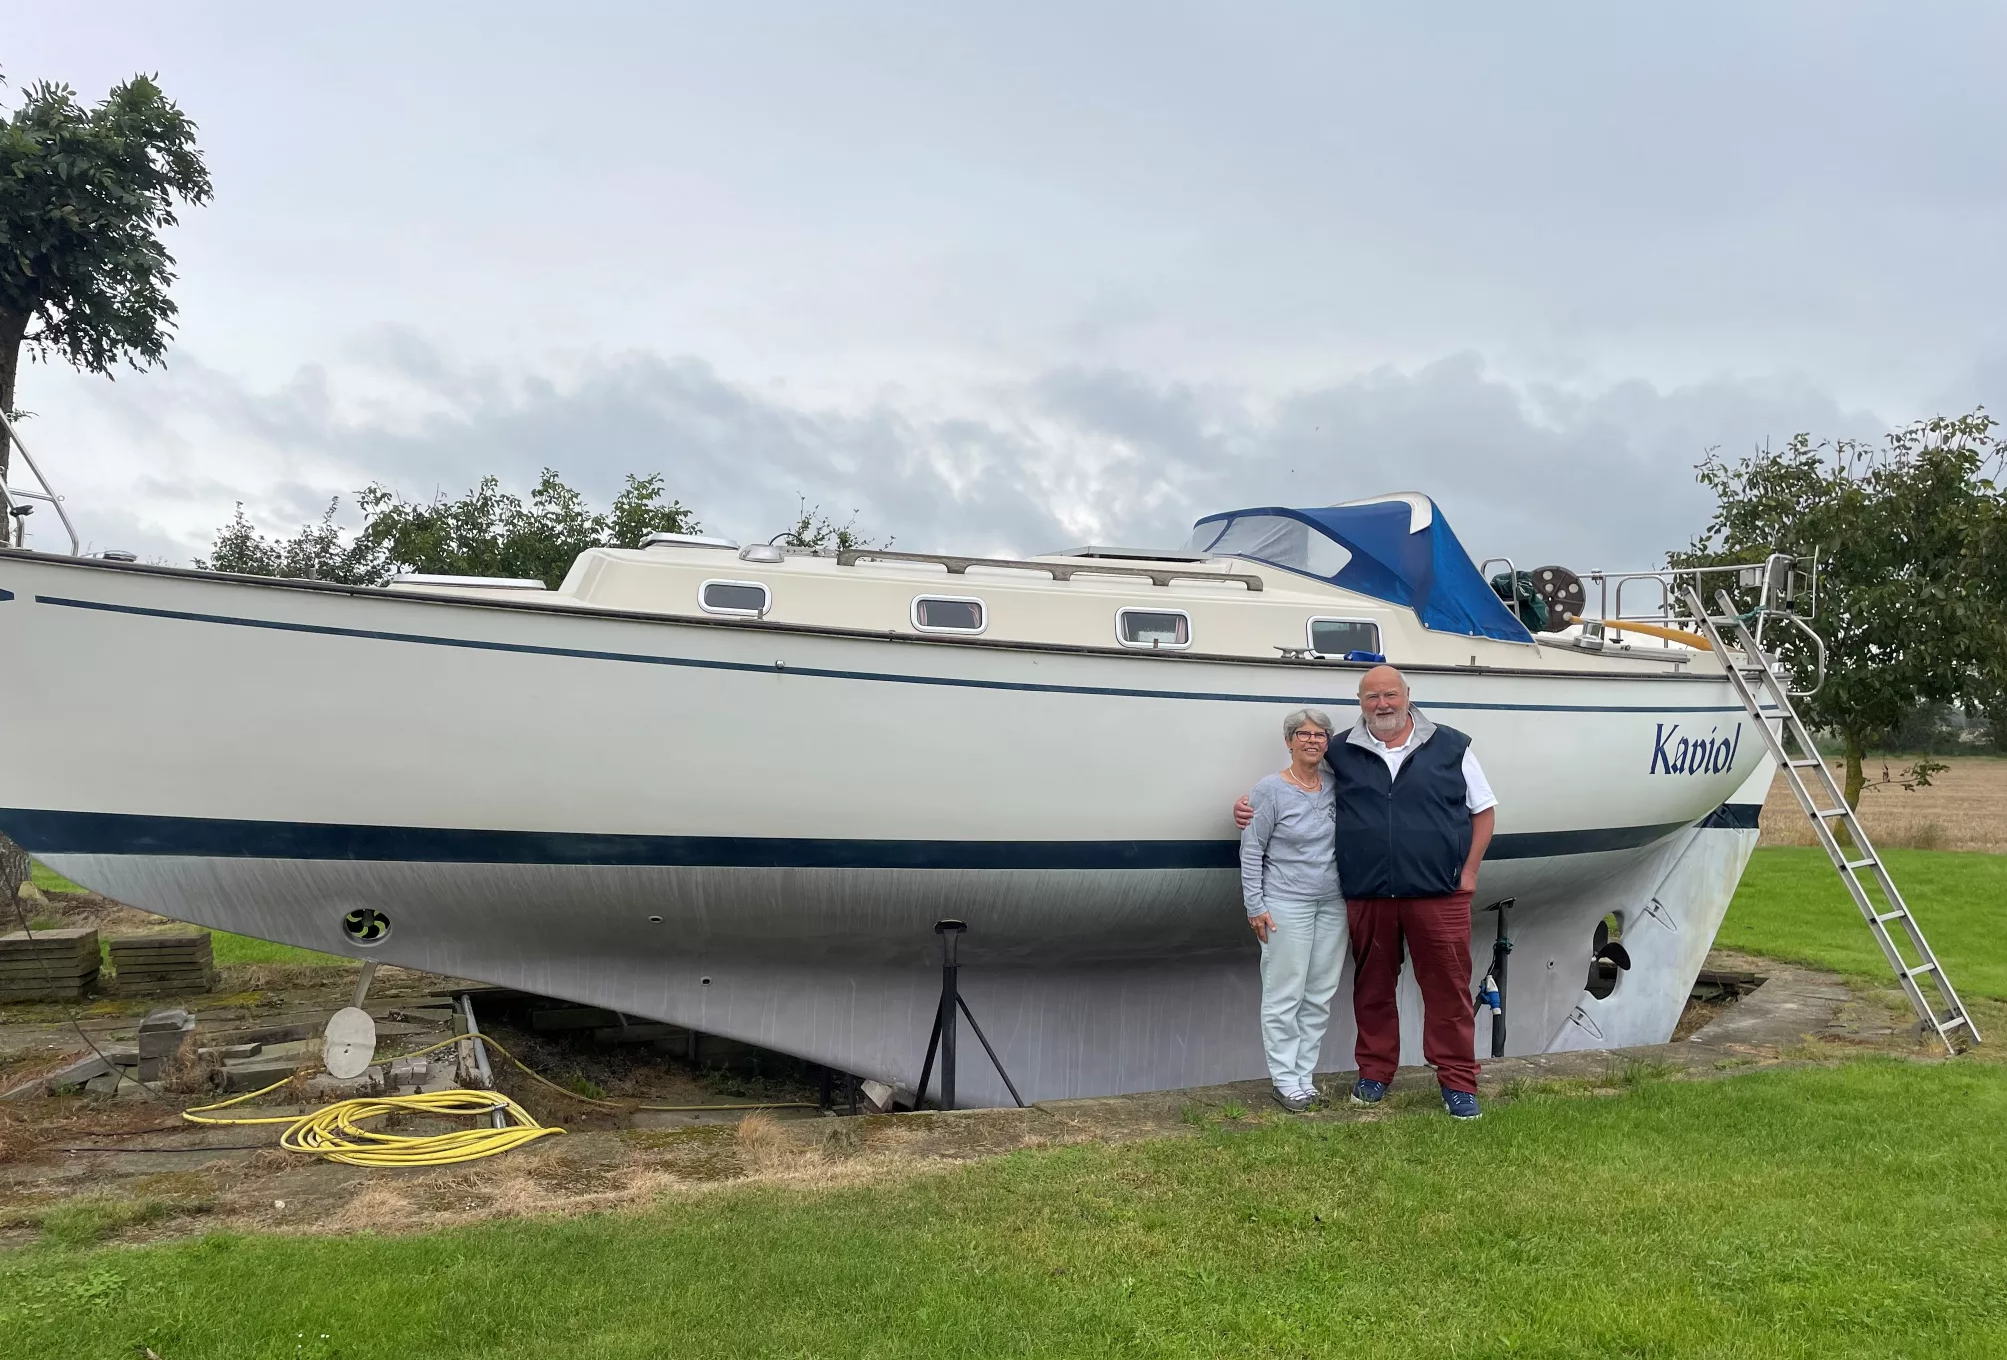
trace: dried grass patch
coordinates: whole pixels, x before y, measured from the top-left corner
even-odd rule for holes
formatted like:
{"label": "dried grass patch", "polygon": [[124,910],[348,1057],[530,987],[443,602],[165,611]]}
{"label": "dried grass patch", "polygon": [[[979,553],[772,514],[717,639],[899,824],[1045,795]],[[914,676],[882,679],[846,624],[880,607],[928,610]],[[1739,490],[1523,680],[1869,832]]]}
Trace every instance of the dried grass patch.
{"label": "dried grass patch", "polygon": [[735,1134],[735,1144],[740,1162],[747,1172],[756,1175],[788,1172],[799,1168],[810,1158],[820,1157],[820,1149],[800,1145],[772,1116],[755,1111],[740,1121]]}
{"label": "dried grass patch", "polygon": [[[2007,853],[2007,758],[1956,756],[1943,759],[1951,768],[1934,777],[1931,786],[1914,790],[1887,787],[1864,791],[1858,815],[1878,847]],[[1813,831],[1780,773],[1771,787],[1764,806],[1760,844],[1768,846],[1808,846],[1817,844]],[[1876,757],[1866,764],[1870,778],[1880,777],[1882,760]],[[1837,777],[1843,780],[1843,763],[1832,761]],[[1902,762],[1891,757],[1887,762],[1893,772]]]}
{"label": "dried grass patch", "polygon": [[351,987],[360,967],[339,965],[317,965],[269,962],[253,962],[219,965],[216,992],[233,994],[266,992],[318,987],[337,982],[341,987]]}
{"label": "dried grass patch", "polygon": [[337,1232],[396,1230],[411,1223],[413,1212],[412,1201],[392,1185],[379,1181],[365,1182],[359,1193],[320,1226],[326,1230]]}
{"label": "dried grass patch", "polygon": [[647,1208],[676,1183],[664,1171],[635,1162],[598,1171],[588,1176],[550,1176],[551,1168],[528,1164],[478,1164],[386,1180],[372,1180],[334,1214],[303,1230],[312,1234],[364,1231],[398,1234],[433,1230],[498,1219],[525,1218],[571,1218],[582,1214]]}

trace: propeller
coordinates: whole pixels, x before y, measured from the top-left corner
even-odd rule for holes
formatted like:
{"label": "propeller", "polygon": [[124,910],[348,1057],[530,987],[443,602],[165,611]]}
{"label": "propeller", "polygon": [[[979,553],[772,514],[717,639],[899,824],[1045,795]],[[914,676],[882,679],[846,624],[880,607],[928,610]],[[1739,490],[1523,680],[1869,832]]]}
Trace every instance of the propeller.
{"label": "propeller", "polygon": [[1622,943],[1612,939],[1607,918],[1598,922],[1594,933],[1588,988],[1591,994],[1599,998],[1608,996],[1615,986],[1616,974],[1621,971],[1628,971],[1632,966],[1630,955]]}
{"label": "propeller", "polygon": [[383,912],[372,909],[360,908],[347,912],[343,918],[343,931],[353,941],[363,944],[372,944],[380,941],[389,933],[390,920]]}
{"label": "propeller", "polygon": [[1596,961],[1608,961],[1620,970],[1628,971],[1632,965],[1628,950],[1619,942],[1611,939],[1608,921],[1604,919],[1598,923],[1595,931],[1591,957]]}

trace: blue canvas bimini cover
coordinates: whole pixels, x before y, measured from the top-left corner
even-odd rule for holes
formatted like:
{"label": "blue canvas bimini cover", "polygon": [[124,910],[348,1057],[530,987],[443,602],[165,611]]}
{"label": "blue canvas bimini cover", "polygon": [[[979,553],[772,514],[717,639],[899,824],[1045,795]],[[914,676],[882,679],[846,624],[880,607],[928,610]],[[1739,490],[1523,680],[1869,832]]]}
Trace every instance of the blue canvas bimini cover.
{"label": "blue canvas bimini cover", "polygon": [[1343,588],[1413,609],[1424,626],[1432,630],[1529,643],[1533,637],[1490,588],[1431,499],[1410,493],[1326,507],[1296,509],[1277,507],[1253,508],[1209,516],[1197,521],[1189,547],[1192,552],[1247,558],[1314,577]]}

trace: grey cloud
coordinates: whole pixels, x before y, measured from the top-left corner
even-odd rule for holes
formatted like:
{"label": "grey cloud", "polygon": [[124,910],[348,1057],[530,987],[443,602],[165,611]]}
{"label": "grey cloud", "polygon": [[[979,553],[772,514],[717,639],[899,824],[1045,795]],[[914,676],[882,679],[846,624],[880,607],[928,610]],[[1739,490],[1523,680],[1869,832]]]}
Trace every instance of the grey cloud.
{"label": "grey cloud", "polygon": [[[88,93],[137,69],[161,69],[215,157],[220,197],[177,229],[185,341],[241,371],[326,352],[332,337],[390,317],[446,328],[464,352],[603,344],[712,354],[729,370],[863,383],[935,354],[1020,377],[1054,362],[1241,375],[1312,353],[1418,362],[1472,345],[1495,359],[1546,352],[1656,377],[1802,366],[1854,399],[1922,401],[1997,336],[2007,258],[1996,246],[2007,205],[2007,86],[1996,77],[2007,12],[1981,5],[1449,6],[1301,5],[1095,6],[589,6],[577,12],[502,0],[476,25],[447,10],[363,3],[326,15],[293,10],[249,29],[231,8],[159,5],[54,6],[9,31],[10,69],[72,80]],[[518,100],[503,138],[475,118],[497,89],[592,91],[592,136],[562,97]]]}
{"label": "grey cloud", "polygon": [[[547,465],[604,502],[626,472],[663,472],[670,490],[716,529],[742,537],[768,536],[790,521],[799,495],[909,548],[1030,553],[1085,541],[1179,544],[1198,515],[1253,504],[1320,504],[1401,489],[1433,494],[1474,554],[1510,553],[1521,565],[1648,566],[1701,529],[1709,507],[1692,466],[1713,445],[1734,454],[1800,430],[1873,435],[1882,423],[1805,383],[1713,381],[1665,390],[1638,380],[1591,391],[1517,385],[1490,373],[1477,355],[1456,355],[1413,371],[1382,370],[1262,401],[1234,389],[1158,383],[1124,370],[1061,370],[987,393],[984,411],[944,418],[884,403],[850,414],[790,402],[723,379],[702,361],[629,354],[563,379],[515,379],[459,368],[426,346],[378,348],[377,373],[396,395],[346,402],[341,383],[314,372],[263,393],[186,363],[152,385],[119,390],[133,406],[118,427],[164,437],[195,421],[218,443],[252,446],[240,465],[280,470],[254,486],[234,488],[217,476],[152,475],[132,487],[128,516],[164,502],[212,499],[219,525],[240,498],[269,531],[317,516],[329,497],[377,479],[415,498],[458,493],[489,472],[522,489]],[[305,467],[355,469],[350,486],[298,474]]]}
{"label": "grey cloud", "polygon": [[[189,564],[189,545],[163,532],[147,518],[122,506],[93,506],[80,512],[74,504],[68,507],[79,532],[81,551],[88,555],[110,550],[133,552],[141,562],[182,567]],[[69,545],[54,517],[42,509],[32,521],[25,546],[49,552],[66,552]]]}

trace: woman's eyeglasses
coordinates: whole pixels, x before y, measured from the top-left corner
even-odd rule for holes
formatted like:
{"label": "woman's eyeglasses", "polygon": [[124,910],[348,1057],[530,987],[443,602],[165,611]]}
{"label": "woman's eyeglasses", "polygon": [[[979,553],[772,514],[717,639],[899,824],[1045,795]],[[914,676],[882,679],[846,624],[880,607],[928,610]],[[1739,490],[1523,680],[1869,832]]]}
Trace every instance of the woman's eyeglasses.
{"label": "woman's eyeglasses", "polygon": [[1300,729],[1293,736],[1296,741],[1328,742],[1329,738],[1328,734],[1310,729]]}

